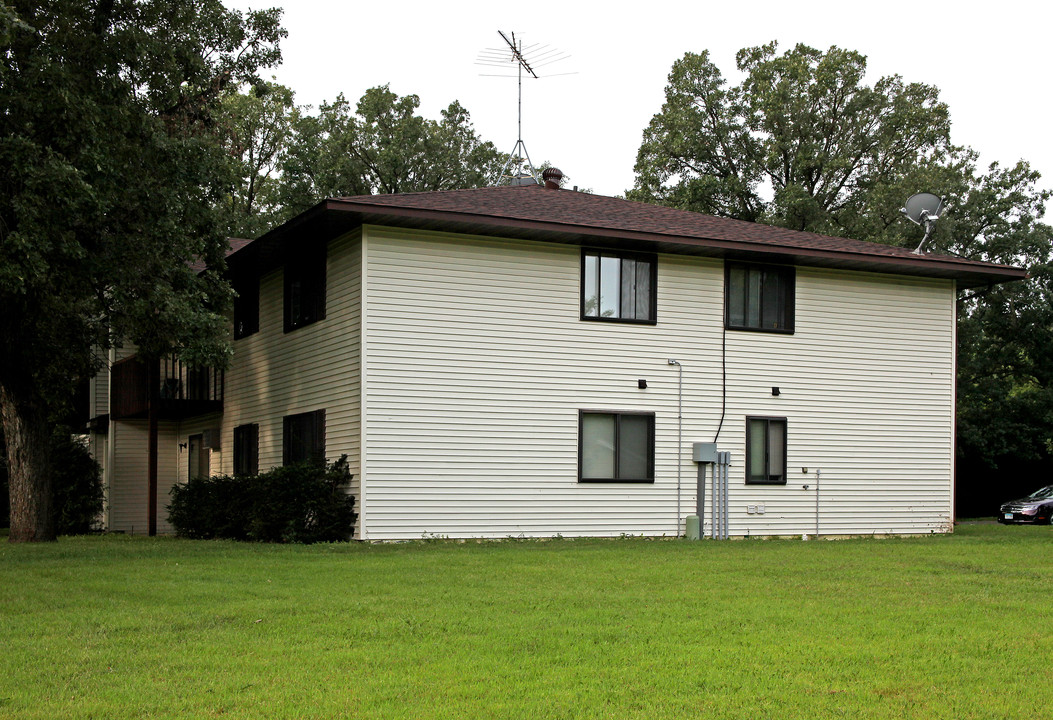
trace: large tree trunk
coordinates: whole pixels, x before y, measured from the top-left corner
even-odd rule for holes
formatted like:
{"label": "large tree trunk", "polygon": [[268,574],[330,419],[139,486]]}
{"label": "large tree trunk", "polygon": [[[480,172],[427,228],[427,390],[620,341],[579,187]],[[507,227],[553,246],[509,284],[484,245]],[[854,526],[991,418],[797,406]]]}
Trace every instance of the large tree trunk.
{"label": "large tree trunk", "polygon": [[33,392],[13,392],[7,385],[0,384],[0,406],[7,451],[10,505],[10,530],[9,541],[13,543],[56,540],[53,508],[48,415],[45,404],[41,399],[32,397]]}

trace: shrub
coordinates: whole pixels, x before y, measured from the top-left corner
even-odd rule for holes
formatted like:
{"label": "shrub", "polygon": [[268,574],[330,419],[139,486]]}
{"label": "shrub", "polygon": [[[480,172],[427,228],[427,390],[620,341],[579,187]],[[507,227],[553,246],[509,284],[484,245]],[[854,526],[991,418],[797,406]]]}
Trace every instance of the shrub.
{"label": "shrub", "polygon": [[194,478],[182,485],[176,485],[171,489],[172,503],[168,506],[169,520],[180,536],[196,539],[222,538],[240,540],[249,540],[247,529],[251,512],[252,496],[255,491],[256,477],[214,476]]}
{"label": "shrub", "polygon": [[179,536],[199,539],[218,538],[286,543],[302,543],[346,541],[351,538],[357,514],[354,510],[355,498],[346,491],[351,477],[345,455],[335,462],[323,466],[307,463],[275,468],[257,476],[218,476],[194,479],[172,488],[169,520]]}

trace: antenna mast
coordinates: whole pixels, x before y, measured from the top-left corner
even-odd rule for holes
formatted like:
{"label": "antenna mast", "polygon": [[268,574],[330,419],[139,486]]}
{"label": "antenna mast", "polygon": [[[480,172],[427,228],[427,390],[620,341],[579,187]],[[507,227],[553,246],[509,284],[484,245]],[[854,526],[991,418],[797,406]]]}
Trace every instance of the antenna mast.
{"label": "antenna mast", "polygon": [[[485,49],[479,55],[475,64],[493,66],[507,69],[509,63],[515,63],[517,68],[518,86],[517,127],[517,141],[501,172],[502,180],[514,185],[539,184],[537,171],[533,165],[522,137],[522,83],[524,69],[532,78],[541,79],[535,69],[565,59],[568,55],[557,50],[535,44],[524,46],[521,38],[517,38],[514,32],[510,33],[511,39],[501,30],[497,31],[508,47]],[[495,76],[510,76],[502,73]],[[507,174],[511,165],[512,174]]]}

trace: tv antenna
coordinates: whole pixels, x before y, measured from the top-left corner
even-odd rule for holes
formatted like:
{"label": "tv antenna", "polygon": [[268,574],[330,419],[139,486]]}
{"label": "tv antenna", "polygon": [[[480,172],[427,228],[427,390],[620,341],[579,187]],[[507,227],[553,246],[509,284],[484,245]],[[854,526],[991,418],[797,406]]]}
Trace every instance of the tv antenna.
{"label": "tv antenna", "polygon": [[[515,185],[540,184],[536,170],[533,165],[522,137],[522,87],[524,70],[531,77],[538,79],[546,75],[539,75],[537,70],[567,58],[569,55],[546,45],[534,44],[525,46],[521,38],[517,38],[514,32],[509,33],[511,38],[500,30],[498,32],[507,47],[483,49],[477,59],[475,64],[510,70],[513,63],[516,67],[516,73],[503,72],[497,73],[481,73],[485,76],[502,77],[518,77],[518,130],[517,141],[501,172],[502,182],[507,178],[508,184]],[[512,174],[506,174],[511,166]]]}
{"label": "tv antenna", "polygon": [[924,236],[913,254],[921,254],[921,248],[929,238],[932,232],[935,222],[939,217],[942,211],[944,203],[943,198],[930,193],[923,192],[912,195],[906,202],[901,211],[911,222],[924,227],[925,231]]}

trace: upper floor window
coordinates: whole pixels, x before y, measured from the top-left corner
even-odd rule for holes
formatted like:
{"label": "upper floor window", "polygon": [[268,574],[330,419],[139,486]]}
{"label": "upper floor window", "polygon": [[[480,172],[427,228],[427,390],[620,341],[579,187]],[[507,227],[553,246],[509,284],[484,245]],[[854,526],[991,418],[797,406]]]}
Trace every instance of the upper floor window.
{"label": "upper floor window", "polygon": [[655,415],[651,413],[617,413],[580,411],[579,416],[579,482],[654,482],[654,431]]}
{"label": "upper floor window", "polygon": [[786,484],[786,463],[787,423],[785,418],[746,417],[746,484]]}
{"label": "upper floor window", "polygon": [[725,283],[726,327],[730,329],[744,329],[791,333],[794,331],[795,282],[795,268],[787,266],[779,266],[727,263]]}
{"label": "upper floor window", "polygon": [[581,304],[581,318],[588,320],[604,320],[655,324],[656,320],[656,295],[657,263],[654,255],[584,249],[582,253]]}
{"label": "upper floor window", "polygon": [[255,333],[259,330],[259,277],[255,272],[246,271],[232,276],[231,285],[236,294],[233,303],[233,313],[234,339],[239,339]]}
{"label": "upper floor window", "polygon": [[326,312],[326,245],[322,244],[299,251],[298,255],[286,261],[284,269],[284,331],[288,332],[323,319]]}

